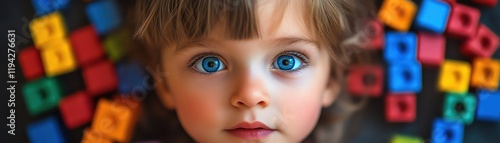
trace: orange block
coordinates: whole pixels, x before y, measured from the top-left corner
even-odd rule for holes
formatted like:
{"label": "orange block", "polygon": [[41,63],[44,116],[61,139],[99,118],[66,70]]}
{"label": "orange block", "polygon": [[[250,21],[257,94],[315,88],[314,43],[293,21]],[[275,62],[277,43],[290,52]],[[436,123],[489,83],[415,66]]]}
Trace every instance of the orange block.
{"label": "orange block", "polygon": [[37,18],[31,21],[29,26],[33,39],[36,48],[40,49],[44,48],[46,48],[41,46],[49,42],[54,39],[60,39],[64,37],[66,32],[63,18],[59,12],[55,12],[39,18]]}
{"label": "orange block", "polygon": [[468,91],[470,80],[471,72],[471,68],[469,63],[464,61],[450,60],[445,60],[441,68],[438,86],[441,91],[455,93],[465,93]]}
{"label": "orange block", "polygon": [[473,61],[473,65],[471,81],[471,86],[474,87],[483,88],[491,90],[497,90],[498,88],[499,77],[500,67],[500,61],[487,58],[478,58]]}
{"label": "orange block", "polygon": [[394,29],[400,31],[408,31],[412,23],[416,13],[417,7],[415,3],[409,0],[384,0],[384,1],[379,11],[378,16],[385,24]]}
{"label": "orange block", "polygon": [[129,142],[132,132],[140,110],[141,106],[133,106],[136,105],[141,105],[135,100],[130,98],[126,99],[119,98],[112,101],[103,98],[99,100],[94,118],[91,127],[93,131],[97,133],[102,133],[106,137],[119,142]]}
{"label": "orange block", "polygon": [[112,140],[109,139],[104,136],[101,132],[97,132],[93,131],[92,130],[87,128],[84,131],[83,137],[81,143],[112,143]]}

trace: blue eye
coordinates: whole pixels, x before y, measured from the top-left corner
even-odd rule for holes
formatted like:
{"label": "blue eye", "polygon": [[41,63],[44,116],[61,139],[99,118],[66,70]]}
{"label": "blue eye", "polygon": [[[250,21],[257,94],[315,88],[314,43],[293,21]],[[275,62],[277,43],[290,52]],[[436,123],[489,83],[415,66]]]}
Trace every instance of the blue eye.
{"label": "blue eye", "polygon": [[279,56],[275,62],[273,63],[273,67],[285,71],[294,71],[301,67],[303,63],[302,62],[302,61],[295,56],[289,55],[281,55],[283,56]]}
{"label": "blue eye", "polygon": [[195,64],[194,68],[200,72],[207,73],[213,73],[221,70],[225,68],[225,66],[222,61],[215,57],[204,57]]}

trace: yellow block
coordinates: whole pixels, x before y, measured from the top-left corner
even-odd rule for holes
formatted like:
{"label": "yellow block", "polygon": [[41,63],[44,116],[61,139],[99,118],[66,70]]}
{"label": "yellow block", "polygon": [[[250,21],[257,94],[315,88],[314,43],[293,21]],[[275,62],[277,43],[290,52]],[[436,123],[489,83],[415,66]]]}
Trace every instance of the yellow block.
{"label": "yellow block", "polygon": [[438,86],[441,91],[455,93],[464,93],[468,91],[471,73],[471,68],[469,63],[463,61],[449,60],[445,60],[441,68]]}
{"label": "yellow block", "polygon": [[417,7],[415,3],[409,0],[384,0],[384,1],[379,11],[378,16],[385,24],[391,27],[396,30],[401,31],[408,31],[412,23],[416,13]]}
{"label": "yellow block", "polygon": [[42,51],[41,52],[41,56],[43,63],[44,68],[47,75],[48,76],[55,76],[66,73],[72,71],[77,67],[75,59],[71,48],[69,43],[67,39],[54,39],[47,43],[46,43],[40,47],[44,47]]}
{"label": "yellow block", "polygon": [[92,130],[87,128],[87,129],[84,130],[84,132],[81,143],[112,143],[112,141],[104,136],[101,132],[97,132],[93,131]]}
{"label": "yellow block", "polygon": [[59,12],[55,12],[45,16],[37,18],[31,21],[30,25],[29,25],[34,43],[36,48],[40,49],[42,45],[54,39],[60,39],[64,37],[65,35],[65,27],[63,19],[60,13]]}
{"label": "yellow block", "polygon": [[497,90],[498,86],[499,78],[500,65],[500,61],[487,58],[478,58],[474,60],[471,81],[471,86],[474,87],[483,88],[491,90]]}
{"label": "yellow block", "polygon": [[[140,106],[131,106],[122,102],[116,100],[110,101],[104,98],[99,100],[97,107],[91,127],[93,131],[101,133],[106,137],[114,140],[120,142],[129,142],[138,114]],[[132,100],[131,98],[126,100]]]}

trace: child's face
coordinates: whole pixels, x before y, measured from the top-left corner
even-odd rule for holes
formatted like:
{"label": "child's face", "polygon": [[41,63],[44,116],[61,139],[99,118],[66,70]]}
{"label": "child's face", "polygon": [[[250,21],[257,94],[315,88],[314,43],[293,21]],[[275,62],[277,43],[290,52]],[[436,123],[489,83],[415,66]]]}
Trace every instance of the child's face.
{"label": "child's face", "polygon": [[285,9],[282,21],[278,23],[272,21],[280,18],[272,14],[275,7],[274,1],[264,2],[258,2],[257,16],[261,37],[248,40],[228,40],[222,37],[224,27],[216,27],[203,42],[195,43],[183,48],[168,47],[163,50],[162,56],[163,70],[167,73],[166,78],[168,90],[159,85],[159,94],[164,104],[176,110],[183,127],[191,137],[200,142],[240,142],[249,140],[271,142],[300,142],[313,130],[319,117],[321,108],[330,105],[333,100],[338,89],[336,85],[329,76],[330,70],[330,59],[325,49],[319,48],[305,26],[303,19],[303,5],[294,1]]}

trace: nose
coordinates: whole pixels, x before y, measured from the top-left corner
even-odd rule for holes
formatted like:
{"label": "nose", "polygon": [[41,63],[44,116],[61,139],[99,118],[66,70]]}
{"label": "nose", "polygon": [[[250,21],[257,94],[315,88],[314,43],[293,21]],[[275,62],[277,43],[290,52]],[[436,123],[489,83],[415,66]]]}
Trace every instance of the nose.
{"label": "nose", "polygon": [[236,78],[233,95],[231,97],[231,105],[237,108],[252,108],[256,106],[260,106],[263,108],[267,107],[269,104],[270,96],[269,98],[268,93],[265,85],[265,78],[257,74],[253,74],[247,73],[249,74],[243,74],[235,75],[239,77],[237,78]]}

